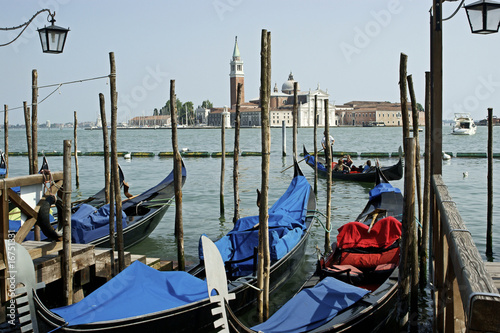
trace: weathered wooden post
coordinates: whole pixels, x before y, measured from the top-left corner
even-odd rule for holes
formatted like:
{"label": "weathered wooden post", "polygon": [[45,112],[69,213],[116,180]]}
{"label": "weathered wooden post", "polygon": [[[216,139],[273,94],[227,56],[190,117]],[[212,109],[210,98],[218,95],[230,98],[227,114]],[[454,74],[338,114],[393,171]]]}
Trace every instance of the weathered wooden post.
{"label": "weathered wooden post", "polygon": [[116,140],[117,134],[117,101],[116,80],[116,68],[114,54],[115,53],[111,52],[109,54],[111,71],[110,76],[111,109],[111,163],[112,181],[114,189],[114,198],[116,210],[115,209],[116,233],[116,243],[118,254],[118,269],[120,273],[125,267],[125,265],[123,235],[122,212],[122,205],[120,191],[120,185],[117,154],[117,144]]}
{"label": "weathered wooden post", "polygon": [[[413,136],[415,139],[415,167],[416,193],[416,197],[418,201],[417,212],[418,210],[418,221],[422,221],[423,210],[422,205],[421,177],[420,162],[420,157],[419,128],[419,112],[417,109],[417,103],[414,91],[412,75],[408,75],[407,79],[408,83],[408,88],[410,93],[410,97],[412,110]],[[419,249],[423,246],[420,232],[417,227],[418,243],[418,247]]]}
{"label": "weathered wooden post", "polygon": [[78,158],[77,139],[77,128],[78,124],[77,119],[77,113],[78,112],[74,111],[74,149],[75,169],[75,184],[78,189],[79,185],[79,173]]}
{"label": "weathered wooden post", "polygon": [[223,217],[224,215],[224,187],[225,165],[225,124],[226,110],[224,107],[224,111],[221,114],[221,165],[220,188],[220,216]]}
{"label": "weathered wooden post", "polygon": [[239,165],[240,143],[240,123],[241,119],[240,114],[241,94],[242,84],[238,82],[237,89],[237,98],[235,116],[235,138],[234,145],[233,168],[233,181],[234,203],[234,209],[233,224],[239,219],[239,206],[240,202],[239,193]]}
{"label": "weathered wooden post", "polygon": [[177,113],[175,89],[175,80],[170,80],[170,102],[172,129],[172,144],[174,156],[174,186],[176,210],[175,219],[175,232],[177,243],[178,267],[178,271],[184,271],[185,269],[184,247],[183,232],[182,207],[182,165],[181,156],[178,149],[177,128]]}
{"label": "weathered wooden post", "polygon": [[487,180],[488,184],[487,188],[487,226],[486,249],[486,255],[490,257],[494,256],[493,255],[492,244],[492,234],[493,212],[493,114],[492,116],[493,110],[492,108],[488,108],[488,169]]}
{"label": "weathered wooden post", "polygon": [[297,147],[297,137],[298,117],[298,83],[294,81],[294,91],[293,114],[292,112],[293,120],[293,156],[295,160],[298,160]]}
{"label": "weathered wooden post", "polygon": [[257,300],[259,320],[262,322],[267,319],[269,315],[269,295],[270,261],[269,246],[268,223],[268,199],[269,177],[270,151],[269,101],[270,89],[270,34],[267,30],[263,29],[261,39],[261,84],[260,88],[261,108],[261,124],[262,146],[262,162],[261,193],[259,203],[259,236],[257,278],[258,278],[258,287],[261,291]]}
{"label": "weathered wooden post", "polygon": [[[35,175],[38,171],[38,158],[37,135],[37,109],[38,89],[37,82],[38,74],[35,68],[32,72],[32,116],[31,118],[32,124],[31,128],[32,132],[32,168],[31,173]],[[35,229],[39,226],[35,226]],[[39,227],[38,232],[39,234]]]}
{"label": "weathered wooden post", "polygon": [[402,118],[403,138],[403,142],[409,135],[409,115],[407,105],[407,86],[406,82],[407,78],[407,55],[401,52],[400,59],[400,79],[399,83],[400,87],[400,94],[401,108]]}
{"label": "weathered wooden post", "polygon": [[331,224],[331,198],[332,176],[332,154],[330,137],[329,128],[329,100],[325,99],[324,103],[325,121],[325,143],[326,147],[324,151],[326,157],[327,171],[327,189],[326,212],[326,219],[325,226],[326,224],[325,237],[325,253],[329,253],[332,251],[331,246],[330,236]]}
{"label": "weathered wooden post", "polygon": [[[410,295],[410,287],[411,291],[410,309],[411,313],[410,318],[417,318],[418,308],[418,260],[416,250],[417,245],[415,237],[415,164],[415,139],[407,137],[405,140],[404,200],[403,218],[401,244],[400,247],[401,251],[399,268],[398,291],[398,320],[401,327],[405,325],[408,321],[408,299]],[[415,325],[416,321],[412,320],[410,324]]]}
{"label": "weathered wooden post", "polygon": [[9,124],[8,119],[8,105],[4,105],[4,149],[5,159],[6,169],[5,178],[9,177],[8,176],[9,165],[8,160],[8,151],[9,153],[8,144],[8,128]]}
{"label": "weathered wooden post", "polygon": [[[106,202],[108,203],[110,199],[110,176],[109,149],[108,132],[106,115],[105,110],[105,101],[104,94],[100,93],[99,96],[100,111],[102,128],[103,136],[103,142],[104,164],[104,172],[105,190],[105,194]],[[114,236],[113,239],[113,248],[114,250]],[[114,224],[113,226],[113,234],[114,232]]]}
{"label": "weathered wooden post", "polygon": [[285,157],[286,155],[286,122],[284,119],[282,122],[282,156]]}
{"label": "weathered wooden post", "polygon": [[318,121],[317,123],[318,116],[317,99],[317,95],[315,95],[314,98],[314,126],[313,137],[314,157],[315,162],[314,173],[314,192],[316,197],[317,195],[317,185],[318,181],[317,160],[318,156],[317,145],[317,127]]}
{"label": "weathered wooden post", "polygon": [[63,181],[63,216],[61,217],[63,220],[63,255],[62,259],[63,267],[63,279],[64,297],[67,306],[73,303],[73,279],[72,262],[71,239],[71,193],[72,189],[71,184],[71,140],[64,140]]}
{"label": "weathered wooden post", "polygon": [[428,253],[427,249],[429,241],[430,210],[431,173],[431,128],[430,119],[431,121],[430,110],[431,84],[430,79],[430,72],[425,72],[425,138],[424,177],[423,200],[423,205],[422,238],[419,258],[420,256],[420,275],[419,280],[421,289],[425,287],[427,283],[427,263]]}
{"label": "weathered wooden post", "polygon": [[33,165],[32,142],[32,136],[30,116],[30,108],[26,106],[28,105],[26,101],[24,101],[23,103],[25,122],[25,124],[27,143],[28,160],[29,164],[29,174],[33,174],[34,173],[32,169]]}

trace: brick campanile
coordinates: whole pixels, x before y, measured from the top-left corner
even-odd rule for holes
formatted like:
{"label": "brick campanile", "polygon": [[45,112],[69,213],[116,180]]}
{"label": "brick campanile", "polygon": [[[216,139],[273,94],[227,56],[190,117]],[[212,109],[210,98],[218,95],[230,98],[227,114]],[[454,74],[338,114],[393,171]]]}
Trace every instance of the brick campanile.
{"label": "brick campanile", "polygon": [[237,37],[235,37],[235,44],[232,59],[230,62],[230,107],[233,108],[237,101],[237,87],[238,83],[242,84],[241,94],[241,98],[240,102],[242,103],[245,101],[244,96],[244,79],[243,62],[241,59],[237,41]]}

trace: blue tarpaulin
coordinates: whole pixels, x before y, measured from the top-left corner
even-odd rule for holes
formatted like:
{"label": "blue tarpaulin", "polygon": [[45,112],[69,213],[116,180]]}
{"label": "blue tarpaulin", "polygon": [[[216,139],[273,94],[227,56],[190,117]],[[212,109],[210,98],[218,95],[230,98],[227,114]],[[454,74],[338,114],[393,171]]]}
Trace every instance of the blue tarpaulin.
{"label": "blue tarpaulin", "polygon": [[370,291],[343,282],[331,277],[327,277],[312,288],[304,289],[284,305],[265,322],[255,326],[251,329],[267,333],[295,333],[308,331],[318,327],[326,323],[332,319],[342,310],[350,306],[358,301]]}
{"label": "blue tarpaulin", "polygon": [[[109,235],[109,219],[110,211],[109,204],[103,206],[98,209],[88,204],[82,204],[76,212],[71,217],[71,228],[72,242],[74,243],[85,244],[105,236]],[[126,220],[126,214],[122,210],[122,225],[124,229],[127,225]],[[115,215],[115,231],[116,229],[116,213]]]}
{"label": "blue tarpaulin", "polygon": [[[296,176],[291,182],[287,190],[274,204],[268,211],[269,215],[268,223],[269,229],[269,236],[271,259],[274,262],[280,259],[288,253],[300,240],[306,227],[305,220],[310,190],[310,186],[307,180],[304,176]],[[215,242],[220,252],[224,262],[231,260],[239,260],[253,256],[254,250],[258,245],[258,228],[253,228],[259,224],[259,216],[252,216],[239,219],[235,224],[234,228],[225,236]],[[233,275],[240,276],[251,274],[253,270],[253,257],[248,260],[237,264],[233,264]],[[204,259],[203,258],[200,245],[200,259]]]}
{"label": "blue tarpaulin", "polygon": [[74,325],[113,320],[143,315],[173,308],[208,298],[208,291],[206,282],[187,273],[181,271],[161,272],[140,262],[136,261],[112,279],[79,302],[68,306],[52,309],[52,311],[63,318],[70,326]]}
{"label": "blue tarpaulin", "polygon": [[371,200],[375,198],[383,193],[392,192],[397,193],[401,193],[401,189],[394,187],[389,183],[380,183],[370,190],[369,195],[369,200]]}

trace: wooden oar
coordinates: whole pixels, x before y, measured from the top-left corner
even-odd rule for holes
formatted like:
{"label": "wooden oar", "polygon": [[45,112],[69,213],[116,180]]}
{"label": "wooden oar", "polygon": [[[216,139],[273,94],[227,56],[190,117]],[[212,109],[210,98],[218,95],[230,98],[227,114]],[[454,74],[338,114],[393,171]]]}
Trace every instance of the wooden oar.
{"label": "wooden oar", "polygon": [[[282,170],[281,173],[282,173],[290,168],[294,166],[294,164],[293,164],[288,167]],[[298,163],[299,163],[305,160],[307,157],[304,158],[297,162]],[[322,149],[318,151],[318,153],[322,151],[324,149]],[[312,155],[308,154],[311,156],[314,156]]]}
{"label": "wooden oar", "polygon": [[379,213],[385,213],[386,211],[387,210],[383,209],[378,208],[373,211],[372,212],[371,214],[373,217],[368,230],[367,232],[370,233],[371,230],[374,224],[377,217],[378,217]]}

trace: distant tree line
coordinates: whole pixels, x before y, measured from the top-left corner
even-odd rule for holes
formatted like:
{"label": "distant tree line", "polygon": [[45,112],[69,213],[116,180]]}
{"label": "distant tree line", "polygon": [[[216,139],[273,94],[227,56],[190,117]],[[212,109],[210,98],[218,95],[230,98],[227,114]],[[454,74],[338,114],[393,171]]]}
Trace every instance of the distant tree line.
{"label": "distant tree line", "polygon": [[[184,103],[179,99],[177,99],[176,102],[177,111],[178,119],[177,118],[178,124],[182,124],[189,125],[195,124],[195,111],[193,102],[189,101]],[[157,108],[154,109],[153,114],[154,116],[159,115],[170,115],[171,113],[170,104],[170,100],[168,100],[163,107],[158,110]],[[204,108],[209,109],[213,108],[213,104],[208,100],[203,101],[200,107]]]}

